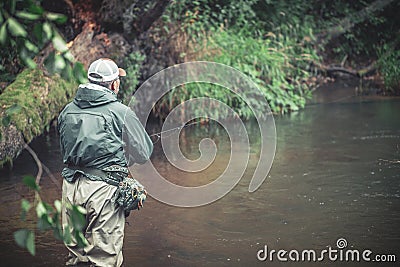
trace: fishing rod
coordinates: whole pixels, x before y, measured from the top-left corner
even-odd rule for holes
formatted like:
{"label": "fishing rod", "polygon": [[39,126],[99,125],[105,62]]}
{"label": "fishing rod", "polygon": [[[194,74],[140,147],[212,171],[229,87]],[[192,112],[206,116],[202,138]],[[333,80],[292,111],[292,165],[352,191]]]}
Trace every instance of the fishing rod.
{"label": "fishing rod", "polygon": [[190,123],[186,124],[170,129],[156,133],[149,135],[151,137],[155,136],[158,138],[153,142],[154,144],[157,143],[160,139],[162,134],[166,134],[165,133],[177,130],[180,130],[189,126],[191,126],[199,123],[202,121],[197,121]]}

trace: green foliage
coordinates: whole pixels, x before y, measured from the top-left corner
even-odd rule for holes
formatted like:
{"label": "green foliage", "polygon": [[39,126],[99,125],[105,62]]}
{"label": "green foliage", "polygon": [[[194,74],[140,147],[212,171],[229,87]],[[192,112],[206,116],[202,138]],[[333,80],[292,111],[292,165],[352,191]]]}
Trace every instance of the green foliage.
{"label": "green foliage", "polygon": [[124,104],[128,105],[135,90],[139,82],[138,77],[139,79],[139,73],[142,63],[146,57],[139,52],[133,52],[126,57],[123,62],[123,66],[124,66],[127,73],[127,76],[123,78],[121,85],[121,89],[119,92],[119,97]]}
{"label": "green foliage", "polygon": [[[30,176],[24,176],[23,181],[24,184],[30,188],[38,192],[40,189],[38,185],[36,183],[34,177]],[[22,205],[25,207],[26,207],[26,205]]]}
{"label": "green foliage", "polygon": [[202,0],[193,1],[187,0],[181,1],[173,1],[168,7],[163,18],[168,27],[172,28],[177,24],[179,25],[180,29],[185,31],[193,38],[201,36],[205,32],[216,29],[221,27],[226,28],[234,27],[238,28],[251,25],[255,27],[257,20],[253,7],[258,1],[256,0],[244,0],[232,1],[220,0],[218,1]]}
{"label": "green foliage", "polygon": [[[189,41],[185,51],[179,51],[180,55],[192,55],[189,60],[207,60],[225,64],[238,69],[251,78],[259,87],[264,94],[274,112],[281,113],[295,110],[304,107],[306,100],[311,94],[311,90],[315,84],[309,78],[313,75],[311,63],[319,60],[312,42],[314,25],[311,16],[304,15],[306,11],[311,5],[302,1],[292,1],[288,4],[283,1],[263,1],[253,0],[229,1],[215,1],[204,0],[200,1],[176,1],[168,8],[164,21],[167,32],[180,31],[182,35],[188,36]],[[203,96],[208,96],[219,100],[232,107],[244,118],[248,119],[252,116],[248,106],[244,104],[240,97],[234,95],[229,91],[214,85],[198,84],[191,84],[168,96],[159,102],[155,113],[159,115],[167,112],[176,105],[188,99]]]}
{"label": "green foliage", "polygon": [[396,1],[387,6],[382,10],[378,10],[368,15],[361,21],[359,13],[371,4],[373,0],[366,1],[339,1],[323,2],[317,3],[313,9],[314,13],[319,10],[322,15],[315,18],[315,22],[322,33],[330,27],[341,24],[344,19],[349,19],[349,23],[354,25],[351,29],[328,44],[326,49],[331,51],[340,59],[347,54],[350,58],[371,57],[376,57],[376,51],[375,47],[391,41],[396,36],[400,19],[398,15],[398,11],[400,7],[400,2]]}
{"label": "green foliage", "polygon": [[346,26],[352,24],[350,30],[331,41],[327,46],[325,51],[330,52],[341,60],[345,54],[351,58],[363,56],[375,56],[375,51],[374,46],[378,43],[384,43],[394,38],[400,22],[400,18],[398,12],[400,5],[400,1],[395,1],[382,10],[378,10],[369,14],[364,18],[361,11],[372,4],[376,0],[348,1],[321,1],[313,0],[309,1],[295,0],[280,1],[268,0],[259,0],[253,7],[257,18],[265,30],[274,32],[283,25],[296,25],[311,26],[314,32],[322,35],[334,27],[340,25]]}
{"label": "green foliage", "polygon": [[[27,0],[18,1],[16,0],[8,0],[0,3],[0,21],[1,25],[0,30],[0,54],[1,58],[0,69],[0,77],[8,77],[10,74],[15,75],[22,67],[21,62],[26,66],[30,68],[36,68],[36,64],[33,59],[43,47],[51,42],[56,52],[52,53],[46,58],[45,65],[52,74],[57,73],[61,73],[62,77],[66,79],[71,80],[75,78],[72,69],[75,61],[72,55],[69,51],[66,43],[58,31],[57,24],[65,23],[67,19],[66,15],[44,11],[37,1]],[[77,78],[78,83],[86,81],[79,74]]]}
{"label": "green foliage", "polygon": [[[36,212],[37,219],[38,219],[36,227],[39,231],[46,231],[51,230],[56,238],[68,244],[75,242],[80,247],[84,247],[87,243],[82,231],[86,225],[85,211],[82,207],[65,203],[66,212],[71,213],[72,220],[63,232],[61,222],[62,204],[59,200],[55,200],[54,207],[43,201],[42,200],[39,193],[40,189],[39,185],[36,184],[34,176],[25,176],[23,180],[24,184],[35,191],[35,201],[32,203],[25,199],[22,199],[21,206],[21,218],[24,222],[26,219],[26,215],[33,206]],[[35,231],[31,229],[19,229],[14,234],[15,241],[20,247],[25,248],[33,255],[35,255]],[[71,232],[71,225],[73,230]]]}
{"label": "green foliage", "polygon": [[24,222],[25,221],[27,212],[30,210],[31,206],[30,202],[28,200],[24,199],[22,199],[21,206],[21,218]]}
{"label": "green foliage", "polygon": [[[273,112],[280,113],[297,110],[304,107],[307,98],[311,97],[311,90],[315,84],[310,79],[313,74],[310,64],[319,60],[311,43],[313,36],[310,29],[306,32],[298,25],[285,25],[275,34],[270,32],[262,37],[252,37],[250,28],[242,28],[239,33],[235,30],[219,30],[210,34],[205,42],[197,42],[196,60],[207,60],[225,64],[238,69],[252,79],[259,87],[268,101]],[[158,103],[156,115],[166,113],[178,104],[189,99],[204,96],[211,97],[221,101],[234,109],[242,117],[248,119],[253,116],[248,106],[236,95],[227,90],[214,85],[200,84],[190,84],[178,91],[172,92]]]}
{"label": "green foliage", "polygon": [[35,255],[35,235],[33,231],[26,229],[21,229],[15,232],[14,233],[14,238],[16,242],[20,247],[25,248],[29,251],[31,255]]}
{"label": "green foliage", "polygon": [[384,80],[385,88],[388,92],[395,93],[399,93],[400,91],[400,50],[392,49],[388,45],[384,45],[382,48],[378,49],[378,57],[379,55],[378,66],[379,70],[382,75]]}
{"label": "green foliage", "polygon": [[[314,50],[305,43],[297,43],[296,40],[280,35],[276,36],[272,34],[266,39],[240,36],[230,31],[221,30],[209,36],[206,47],[200,48],[203,53],[197,58],[200,60],[207,60],[225,64],[234,67],[241,71],[249,77],[257,84],[270,104],[272,111],[279,113],[283,113],[304,107],[307,97],[310,97],[313,84],[309,80],[311,74],[309,70],[310,63],[318,58],[315,54]],[[170,110],[175,105],[180,103],[185,100],[202,96],[212,97],[223,102],[234,109],[242,117],[248,119],[252,117],[252,113],[248,106],[244,104],[240,97],[228,91],[214,85],[198,84],[193,85],[186,85],[186,89],[179,92],[171,92],[175,96],[170,96],[160,103],[160,109],[166,107]]]}

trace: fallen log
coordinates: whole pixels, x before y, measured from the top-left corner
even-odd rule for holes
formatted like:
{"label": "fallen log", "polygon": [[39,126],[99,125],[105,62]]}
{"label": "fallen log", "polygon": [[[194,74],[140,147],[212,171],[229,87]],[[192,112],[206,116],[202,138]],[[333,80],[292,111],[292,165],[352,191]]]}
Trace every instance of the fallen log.
{"label": "fallen log", "polygon": [[376,70],[376,63],[375,61],[368,66],[367,66],[358,70],[350,69],[351,68],[346,68],[342,66],[334,66],[336,65],[331,66],[327,66],[322,64],[316,63],[314,63],[314,65],[318,71],[319,71],[329,76],[333,75],[335,73],[343,73],[359,78],[361,78],[372,75]]}
{"label": "fallen log", "polygon": [[0,96],[0,114],[3,119],[0,128],[1,137],[0,146],[0,165],[16,157],[24,147],[24,140],[28,143],[36,136],[42,133],[45,129],[49,127],[51,121],[64,105],[69,101],[75,90],[76,84],[72,82],[68,82],[64,80],[58,75],[51,77],[46,76],[42,70],[38,68],[36,69],[26,69],[18,75],[15,81],[7,87]]}

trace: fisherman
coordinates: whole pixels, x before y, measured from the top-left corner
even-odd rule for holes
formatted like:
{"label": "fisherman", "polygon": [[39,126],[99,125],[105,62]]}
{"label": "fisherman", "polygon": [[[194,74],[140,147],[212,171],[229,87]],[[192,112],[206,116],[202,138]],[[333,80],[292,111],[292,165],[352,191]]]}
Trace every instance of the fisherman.
{"label": "fisherman", "polygon": [[[72,225],[71,211],[67,208],[73,205],[78,205],[84,208],[86,212],[86,223],[83,232],[88,244],[84,247],[79,247],[75,239],[66,246],[69,251],[67,265],[108,266],[121,266],[123,259],[122,251],[124,234],[125,218],[132,209],[137,209],[141,207],[146,196],[145,190],[136,180],[128,177],[128,164],[136,163],[141,164],[145,163],[151,155],[153,149],[153,145],[150,138],[132,110],[118,101],[117,96],[120,85],[120,77],[126,76],[126,72],[110,59],[102,58],[91,63],[88,72],[89,83],[80,85],[73,101],[66,106],[58,118],[58,128],[63,161],[67,166],[62,170],[63,182],[62,192],[63,202],[62,218],[64,231],[68,231]],[[129,157],[123,152],[129,150]]]}

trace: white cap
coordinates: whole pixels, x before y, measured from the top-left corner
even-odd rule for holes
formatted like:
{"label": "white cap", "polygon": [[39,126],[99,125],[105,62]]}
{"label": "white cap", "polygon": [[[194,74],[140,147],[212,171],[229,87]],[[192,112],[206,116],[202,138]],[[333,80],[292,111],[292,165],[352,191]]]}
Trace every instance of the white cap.
{"label": "white cap", "polygon": [[88,79],[89,79],[93,81],[102,82],[112,81],[116,79],[120,76],[126,76],[126,72],[123,68],[118,68],[117,64],[112,60],[107,58],[101,58],[91,63],[88,70]]}

